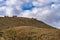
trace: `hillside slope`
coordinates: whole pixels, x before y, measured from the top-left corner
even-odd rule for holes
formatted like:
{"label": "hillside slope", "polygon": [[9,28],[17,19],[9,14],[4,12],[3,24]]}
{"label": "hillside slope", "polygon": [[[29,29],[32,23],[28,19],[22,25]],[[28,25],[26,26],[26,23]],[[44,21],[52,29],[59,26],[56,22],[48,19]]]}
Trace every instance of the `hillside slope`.
{"label": "hillside slope", "polygon": [[5,36],[3,36],[5,40],[60,40],[60,31],[56,29],[52,29],[44,28],[39,28],[31,26],[19,26],[21,27],[16,27],[5,30],[4,35]]}
{"label": "hillside slope", "polygon": [[53,27],[46,24],[45,23],[32,18],[28,18],[18,17],[0,17],[0,40],[60,40],[60,29],[57,29]]}
{"label": "hillside slope", "polygon": [[38,27],[42,28],[40,27],[45,28],[55,28],[53,27],[52,27],[42,22],[32,18],[28,18],[18,17],[0,17],[0,30],[12,27],[21,26],[33,26]]}

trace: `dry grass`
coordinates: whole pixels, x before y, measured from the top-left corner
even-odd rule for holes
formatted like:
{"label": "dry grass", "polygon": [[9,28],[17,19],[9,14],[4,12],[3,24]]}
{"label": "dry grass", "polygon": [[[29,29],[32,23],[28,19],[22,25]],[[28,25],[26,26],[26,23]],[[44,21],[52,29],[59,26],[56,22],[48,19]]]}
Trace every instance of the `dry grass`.
{"label": "dry grass", "polygon": [[29,26],[19,26],[21,27],[17,27],[11,28],[5,31],[4,38],[6,38],[6,40],[60,40],[60,35],[59,30],[55,29],[52,29],[40,28]]}
{"label": "dry grass", "polygon": [[1,18],[0,16],[0,40],[60,40],[60,30],[57,29],[46,24],[42,22],[32,18],[31,19],[27,18],[17,17],[7,17]]}
{"label": "dry grass", "polygon": [[11,27],[22,26],[31,26],[38,27],[42,28],[40,27],[45,28],[54,28],[42,22],[32,18],[31,19],[27,18],[15,17],[7,17],[1,18],[0,16],[0,31],[3,29],[7,29]]}

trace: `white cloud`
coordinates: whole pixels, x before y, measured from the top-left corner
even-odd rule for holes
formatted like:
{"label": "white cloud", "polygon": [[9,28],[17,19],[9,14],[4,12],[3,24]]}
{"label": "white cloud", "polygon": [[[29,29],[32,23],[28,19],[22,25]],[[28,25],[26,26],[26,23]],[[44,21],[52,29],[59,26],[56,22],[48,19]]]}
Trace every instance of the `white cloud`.
{"label": "white cloud", "polygon": [[6,7],[0,7],[0,17],[3,17],[5,14]]}
{"label": "white cloud", "polygon": [[0,0],[1,3],[3,0]]}
{"label": "white cloud", "polygon": [[34,14],[37,14],[39,10],[37,8],[33,8],[31,12]]}
{"label": "white cloud", "polygon": [[27,10],[23,12],[19,15],[17,16],[20,17],[18,16],[23,17],[27,17],[31,18],[32,13],[30,12],[32,11]]}
{"label": "white cloud", "polygon": [[22,15],[24,17],[29,17],[29,14],[32,13],[28,10],[26,11],[24,11]]}
{"label": "white cloud", "polygon": [[4,15],[0,15],[0,17],[4,17]]}
{"label": "white cloud", "polygon": [[6,10],[6,16],[11,16],[9,17],[13,16],[13,8],[7,7]]}
{"label": "white cloud", "polygon": [[0,11],[3,10],[7,9],[5,8],[7,7],[0,7]]}
{"label": "white cloud", "polygon": [[15,5],[17,0],[7,0],[6,3],[7,6]]}

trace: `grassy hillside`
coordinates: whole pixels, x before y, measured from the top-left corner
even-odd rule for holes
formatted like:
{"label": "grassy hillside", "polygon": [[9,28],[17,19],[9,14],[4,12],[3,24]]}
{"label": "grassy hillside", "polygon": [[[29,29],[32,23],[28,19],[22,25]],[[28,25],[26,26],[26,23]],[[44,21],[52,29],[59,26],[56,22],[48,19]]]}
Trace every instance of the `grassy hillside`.
{"label": "grassy hillside", "polygon": [[60,31],[56,29],[52,29],[44,28],[39,28],[31,26],[19,26],[21,27],[16,27],[5,30],[3,37],[5,40],[60,40]]}
{"label": "grassy hillside", "polygon": [[3,17],[5,18],[1,17],[0,18],[0,30],[12,27],[21,26],[33,26],[38,27],[42,28],[40,27],[45,28],[54,28],[42,22],[32,18],[29,19],[29,18],[15,17]]}
{"label": "grassy hillside", "polygon": [[18,17],[0,17],[0,40],[60,40],[60,29],[57,29],[42,22],[32,18],[28,18]]}

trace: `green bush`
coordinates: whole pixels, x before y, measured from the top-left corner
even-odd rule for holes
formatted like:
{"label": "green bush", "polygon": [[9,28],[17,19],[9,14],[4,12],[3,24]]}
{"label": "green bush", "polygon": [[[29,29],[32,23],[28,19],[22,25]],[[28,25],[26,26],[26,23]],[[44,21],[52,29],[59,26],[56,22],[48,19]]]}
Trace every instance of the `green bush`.
{"label": "green bush", "polygon": [[26,40],[33,40],[33,37],[32,36],[28,36],[27,35]]}
{"label": "green bush", "polygon": [[4,32],[0,32],[0,37],[2,37],[3,33]]}

